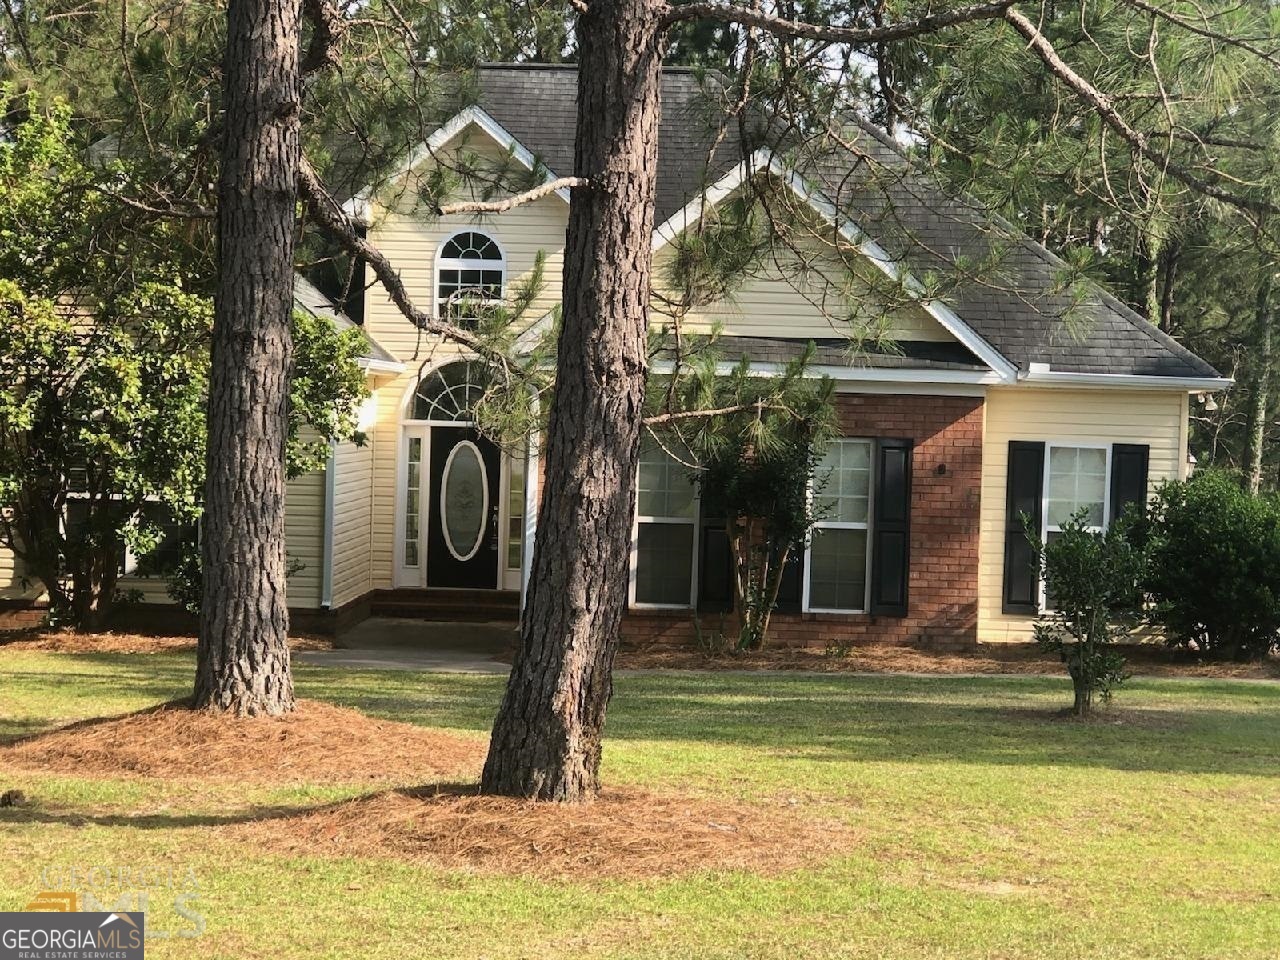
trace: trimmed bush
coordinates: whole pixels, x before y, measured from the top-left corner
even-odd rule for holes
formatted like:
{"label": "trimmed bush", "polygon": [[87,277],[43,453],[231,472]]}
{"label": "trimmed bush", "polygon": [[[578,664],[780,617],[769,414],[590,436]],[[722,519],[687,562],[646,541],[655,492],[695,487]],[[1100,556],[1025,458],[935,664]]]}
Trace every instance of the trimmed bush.
{"label": "trimmed bush", "polygon": [[1146,586],[1153,602],[1150,619],[1162,628],[1170,645],[1187,647],[1214,659],[1255,660],[1276,649],[1280,637],[1280,503],[1274,495],[1254,496],[1243,490],[1235,477],[1221,471],[1205,470],[1185,482],[1166,482],[1158,491],[1149,515],[1150,557]]}
{"label": "trimmed bush", "polygon": [[1034,626],[1035,638],[1042,648],[1059,655],[1072,680],[1074,692],[1073,714],[1082,717],[1090,715],[1095,695],[1108,702],[1114,689],[1127,679],[1125,658],[1113,648],[1141,618],[1140,586],[1146,554],[1132,534],[1136,519],[1129,513],[1103,534],[1089,529],[1082,514],[1071,519],[1043,545],[1029,532],[1036,547],[1049,602]]}

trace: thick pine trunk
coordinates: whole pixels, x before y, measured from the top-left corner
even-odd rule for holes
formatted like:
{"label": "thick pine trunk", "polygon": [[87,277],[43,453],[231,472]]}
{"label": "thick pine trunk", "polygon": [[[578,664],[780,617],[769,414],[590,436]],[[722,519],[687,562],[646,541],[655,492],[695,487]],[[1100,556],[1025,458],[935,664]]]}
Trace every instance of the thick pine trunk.
{"label": "thick pine trunk", "polygon": [[606,707],[612,691],[611,673],[627,596],[629,552],[645,381],[661,54],[657,12],[651,0],[594,0],[578,21],[579,77],[575,174],[592,179],[591,187],[574,189],[568,228],[563,284],[563,328],[558,347],[557,382],[549,416],[544,490],[521,641],[495,725],[482,780],[484,792],[559,801],[588,800],[596,794]]}
{"label": "thick pine trunk", "polygon": [[285,529],[285,445],[292,344],[290,332],[300,100],[299,52],[301,0],[230,0],[224,76],[225,127],[219,188],[219,273],[211,365],[203,559],[204,579],[195,694],[195,705],[251,715],[288,713],[294,704],[287,640]]}

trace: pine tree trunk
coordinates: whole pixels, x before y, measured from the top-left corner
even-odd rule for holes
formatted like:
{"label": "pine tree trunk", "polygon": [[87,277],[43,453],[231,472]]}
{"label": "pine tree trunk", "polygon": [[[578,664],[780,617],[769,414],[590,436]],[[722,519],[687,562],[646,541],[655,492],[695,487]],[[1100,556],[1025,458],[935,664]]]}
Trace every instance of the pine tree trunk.
{"label": "pine tree trunk", "polygon": [[1249,492],[1256,495],[1260,491],[1263,469],[1263,459],[1269,403],[1269,392],[1273,369],[1271,318],[1269,312],[1270,282],[1266,281],[1258,294],[1256,318],[1256,327],[1259,339],[1251,394],[1249,400],[1249,419],[1245,458],[1245,482]]}
{"label": "pine tree trunk", "polygon": [[563,282],[563,326],[558,348],[557,381],[549,415],[544,490],[520,645],[496,721],[482,779],[483,792],[558,801],[589,801],[596,793],[606,707],[612,691],[611,673],[627,596],[628,562],[645,383],[661,56],[658,12],[651,0],[593,0],[578,20],[579,66],[575,174],[593,179],[591,187],[574,189],[568,227]]}
{"label": "pine tree trunk", "polygon": [[277,715],[293,710],[294,700],[287,643],[285,528],[285,452],[290,363],[296,183],[299,155],[301,0],[230,0],[224,75],[225,129],[219,187],[219,272],[211,362],[203,557],[204,580],[194,704],[249,715]]}

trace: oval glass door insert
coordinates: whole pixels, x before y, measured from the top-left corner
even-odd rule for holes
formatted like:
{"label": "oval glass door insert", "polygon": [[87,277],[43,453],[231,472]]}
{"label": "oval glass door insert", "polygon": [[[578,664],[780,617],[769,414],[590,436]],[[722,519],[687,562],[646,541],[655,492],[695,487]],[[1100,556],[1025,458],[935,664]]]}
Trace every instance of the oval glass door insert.
{"label": "oval glass door insert", "polygon": [[450,453],[443,470],[440,495],[440,512],[445,544],[452,556],[460,562],[469,561],[478,551],[482,542],[489,501],[487,477],[480,451],[472,441],[460,441]]}

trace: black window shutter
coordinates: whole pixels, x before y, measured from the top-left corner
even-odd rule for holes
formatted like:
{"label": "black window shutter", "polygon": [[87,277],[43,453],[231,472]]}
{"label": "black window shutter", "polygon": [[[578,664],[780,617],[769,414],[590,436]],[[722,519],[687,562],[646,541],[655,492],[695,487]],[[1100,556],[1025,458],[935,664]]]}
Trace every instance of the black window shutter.
{"label": "black window shutter", "polygon": [[1149,449],[1148,445],[1124,444],[1114,444],[1112,449],[1109,523],[1114,523],[1128,505],[1135,504],[1139,507],[1145,507],[1147,498]]}
{"label": "black window shutter", "polygon": [[798,613],[801,609],[801,597],[803,581],[804,548],[790,550],[784,567],[774,608],[775,612]]}
{"label": "black window shutter", "polygon": [[1006,502],[1003,600],[1002,607],[1004,613],[1033,614],[1038,611],[1039,579],[1034,552],[1023,526],[1023,515],[1028,516],[1032,530],[1039,531],[1041,527],[1045,444],[1041,442],[1011,441],[1009,445]]}
{"label": "black window shutter", "polygon": [[881,439],[876,446],[874,512],[872,520],[872,561],[870,614],[902,618],[907,614],[908,596],[912,441],[907,439]]}
{"label": "black window shutter", "polygon": [[701,548],[699,571],[698,609],[703,612],[728,612],[734,608],[733,561],[731,546],[724,520],[703,520],[701,534]]}

